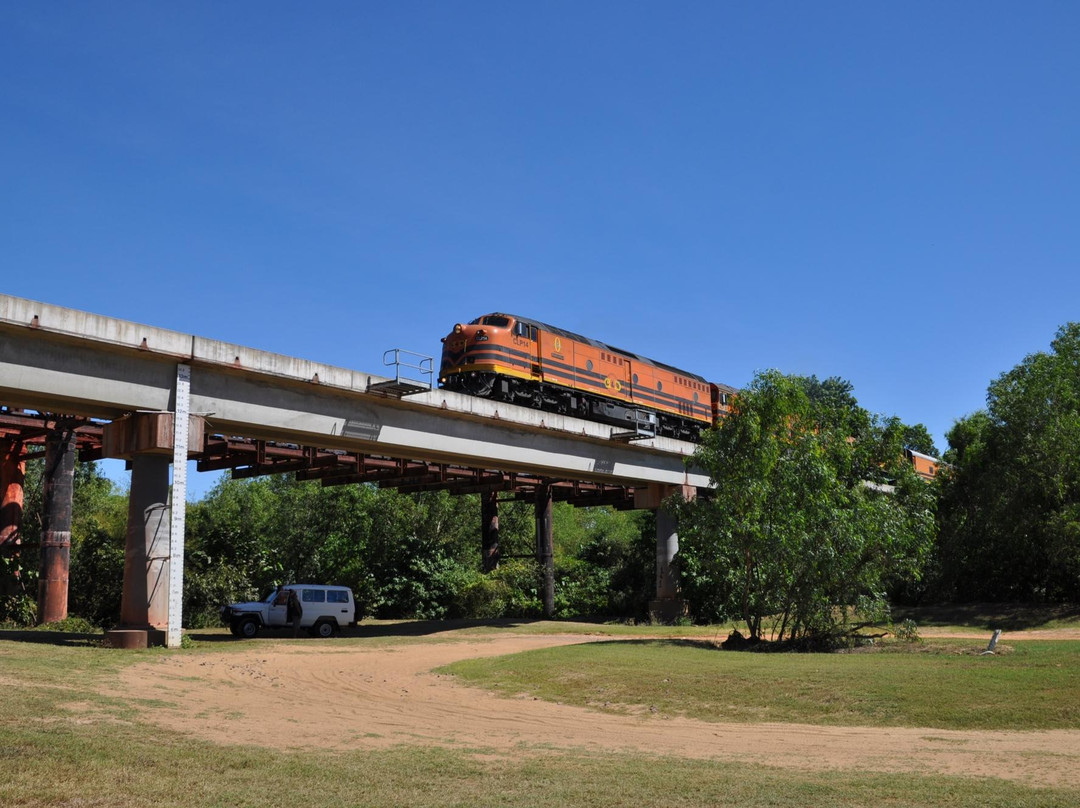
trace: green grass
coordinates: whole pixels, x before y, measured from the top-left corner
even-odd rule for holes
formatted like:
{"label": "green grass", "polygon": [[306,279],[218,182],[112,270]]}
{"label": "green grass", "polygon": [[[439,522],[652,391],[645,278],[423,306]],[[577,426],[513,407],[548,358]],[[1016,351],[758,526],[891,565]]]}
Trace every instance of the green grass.
{"label": "green grass", "polygon": [[439,670],[506,695],[529,694],[546,700],[616,711],[644,709],[667,715],[683,715],[707,721],[759,722],[766,721],[843,725],[932,727],[946,729],[1021,729],[1080,728],[1080,642],[1025,641],[997,656],[978,656],[970,641],[883,645],[868,652],[841,654],[731,653],[697,641],[653,640],[593,643],[531,651],[509,656],[461,661]]}
{"label": "green grass", "polygon": [[[611,806],[845,806],[1029,806],[1047,808],[1080,804],[1080,790],[1032,788],[1009,782],[920,774],[889,775],[860,772],[803,772],[759,766],[633,755],[573,754],[521,747],[510,750],[402,746],[375,752],[286,752],[273,749],[218,745],[185,737],[149,724],[123,700],[98,695],[122,667],[169,653],[185,654],[250,649],[251,643],[206,643],[193,650],[123,652],[94,646],[20,642],[0,640],[0,680],[5,692],[0,704],[0,738],[4,775],[0,779],[0,805],[10,808],[57,806],[130,806],[137,808],[310,805],[319,806],[534,806],[538,805]],[[585,647],[583,652],[660,651],[669,659],[689,652],[767,661],[812,658],[724,654],[668,644],[651,644]],[[1053,664],[1053,652],[1037,652],[1031,661]]]}
{"label": "green grass", "polygon": [[5,761],[14,775],[0,783],[0,802],[10,808],[66,805],[160,807],[232,806],[236,808],[294,805],[337,806],[534,806],[538,805],[699,807],[720,805],[785,806],[889,805],[898,808],[931,805],[1061,807],[1075,805],[1080,792],[956,778],[838,773],[800,773],[760,767],[615,756],[546,754],[508,757],[433,748],[399,748],[378,752],[317,755],[246,749],[228,749],[125,731],[114,744],[97,732],[82,730],[55,738],[26,736],[16,752]]}

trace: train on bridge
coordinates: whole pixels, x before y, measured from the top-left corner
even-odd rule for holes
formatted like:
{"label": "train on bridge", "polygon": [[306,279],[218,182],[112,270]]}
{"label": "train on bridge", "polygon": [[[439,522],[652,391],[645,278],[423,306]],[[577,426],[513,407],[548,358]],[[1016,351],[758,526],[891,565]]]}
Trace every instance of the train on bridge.
{"label": "train on bridge", "polygon": [[697,440],[702,429],[712,425],[729,411],[734,387],[707,381],[703,377],[616,347],[526,317],[495,312],[455,326],[444,339],[439,378],[443,388],[626,427],[627,434],[646,436],[660,435],[687,440]]}

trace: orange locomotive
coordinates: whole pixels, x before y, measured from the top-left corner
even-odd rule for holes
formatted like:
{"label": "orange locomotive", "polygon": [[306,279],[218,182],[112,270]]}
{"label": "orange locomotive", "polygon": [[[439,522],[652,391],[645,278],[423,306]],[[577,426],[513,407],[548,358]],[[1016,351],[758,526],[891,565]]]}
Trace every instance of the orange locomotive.
{"label": "orange locomotive", "polygon": [[658,434],[695,441],[701,430],[726,414],[734,388],[709,382],[704,378],[532,319],[494,312],[455,327],[445,339],[438,381],[448,389],[628,427],[640,434]]}

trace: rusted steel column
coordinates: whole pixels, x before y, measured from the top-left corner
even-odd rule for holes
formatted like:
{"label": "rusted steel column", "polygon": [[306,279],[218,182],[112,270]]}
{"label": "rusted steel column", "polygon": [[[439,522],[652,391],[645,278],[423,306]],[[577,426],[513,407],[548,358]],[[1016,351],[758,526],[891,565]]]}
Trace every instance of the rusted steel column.
{"label": "rusted steel column", "polygon": [[43,486],[44,509],[37,610],[37,620],[39,624],[55,622],[67,617],[74,470],[76,447],[74,428],[59,425],[46,438],[45,472]]}
{"label": "rusted steel column", "polygon": [[553,523],[552,516],[552,495],[550,485],[542,484],[536,487],[535,498],[536,530],[536,557],[543,569],[543,609],[545,617],[552,618],[555,612],[554,599]]}
{"label": "rusted steel column", "polygon": [[482,569],[486,574],[498,568],[500,559],[498,497],[497,490],[481,494],[482,526]]}
{"label": "rusted steel column", "polygon": [[[23,446],[21,442],[12,440],[2,440],[0,444],[0,554],[11,559],[18,559],[21,545],[20,529],[24,504],[25,460],[23,458]],[[12,595],[22,590],[17,561],[12,575],[0,577],[0,595]]]}
{"label": "rusted steel column", "polygon": [[23,456],[23,443],[12,440],[0,441],[0,545],[16,545],[20,543],[19,530],[23,513],[24,499],[25,463]]}
{"label": "rusted steel column", "polygon": [[162,455],[145,454],[133,456],[125,556],[124,581],[121,608],[121,625],[126,628],[164,628],[168,622],[169,538],[170,525],[168,501],[170,457]]}

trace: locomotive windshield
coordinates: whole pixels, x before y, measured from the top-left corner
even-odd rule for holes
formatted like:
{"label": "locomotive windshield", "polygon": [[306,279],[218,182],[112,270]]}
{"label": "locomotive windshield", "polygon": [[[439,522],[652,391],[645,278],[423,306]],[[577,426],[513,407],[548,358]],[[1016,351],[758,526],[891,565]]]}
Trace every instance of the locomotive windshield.
{"label": "locomotive windshield", "polygon": [[507,317],[499,315],[488,315],[486,316],[478,317],[468,323],[471,325],[485,325],[502,328],[508,327],[511,320]]}

